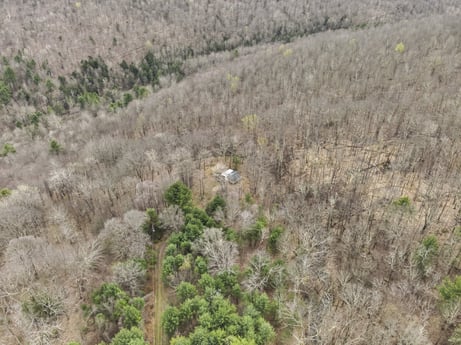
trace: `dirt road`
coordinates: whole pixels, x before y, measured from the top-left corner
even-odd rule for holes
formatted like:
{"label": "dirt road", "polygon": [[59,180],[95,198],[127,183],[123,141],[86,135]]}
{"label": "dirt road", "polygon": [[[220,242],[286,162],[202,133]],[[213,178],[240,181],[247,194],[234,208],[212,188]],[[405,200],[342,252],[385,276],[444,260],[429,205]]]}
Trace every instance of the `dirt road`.
{"label": "dirt road", "polygon": [[166,246],[166,241],[154,245],[154,249],[157,254],[157,261],[154,268],[150,273],[149,282],[149,287],[145,290],[146,296],[145,298],[146,302],[143,314],[145,338],[149,344],[158,345],[166,345],[167,343],[166,339],[164,339],[163,329],[161,323],[161,317],[167,303],[167,293],[161,278],[164,254]]}
{"label": "dirt road", "polygon": [[164,285],[162,279],[162,269],[163,263],[164,253],[166,246],[167,241],[163,241],[158,244],[157,251],[158,254],[156,266],[154,271],[152,280],[153,284],[154,302],[154,322],[153,333],[154,345],[163,345],[166,340],[163,335],[163,328],[161,324],[161,317],[165,308],[166,304],[166,294]]}

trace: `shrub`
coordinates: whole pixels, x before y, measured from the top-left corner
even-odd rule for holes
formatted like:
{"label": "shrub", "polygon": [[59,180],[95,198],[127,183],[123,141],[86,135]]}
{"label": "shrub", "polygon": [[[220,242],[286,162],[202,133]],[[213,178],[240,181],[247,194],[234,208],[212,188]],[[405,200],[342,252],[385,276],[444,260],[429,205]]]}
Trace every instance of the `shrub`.
{"label": "shrub", "polygon": [[408,196],[403,196],[393,201],[393,205],[401,207],[409,207],[411,204],[411,202]]}
{"label": "shrub", "polygon": [[229,86],[232,92],[236,92],[239,88],[240,79],[238,76],[234,76],[229,73],[227,75],[227,79],[229,83]]}
{"label": "shrub", "polygon": [[10,102],[12,95],[10,88],[2,81],[0,79],[0,104],[5,105],[6,105]]}
{"label": "shrub", "polygon": [[7,188],[1,188],[0,191],[0,198],[6,197],[10,195],[11,195],[11,190]]}
{"label": "shrub", "polygon": [[207,205],[205,210],[206,212],[209,216],[213,216],[214,212],[219,208],[221,208],[223,210],[224,210],[226,206],[226,202],[225,201],[220,195],[216,195]]}
{"label": "shrub", "polygon": [[50,141],[49,148],[50,153],[58,155],[62,150],[62,146],[54,139]]}
{"label": "shrub", "polygon": [[135,91],[136,98],[141,99],[145,98],[148,94],[148,90],[144,87],[135,86],[134,89],[134,93]]}
{"label": "shrub", "polygon": [[461,345],[461,325],[458,325],[458,326],[454,331],[448,341],[449,341],[450,344],[457,345]]}
{"label": "shrub", "polygon": [[405,50],[405,44],[404,46],[403,42],[400,42],[396,45],[395,50],[395,51],[399,53],[403,53]]}
{"label": "shrub", "polygon": [[261,240],[263,231],[266,225],[265,221],[262,219],[258,219],[255,224],[253,224],[250,228],[246,230],[244,235],[247,241],[249,242],[250,246],[255,247],[257,243]]}
{"label": "shrub", "polygon": [[259,120],[258,116],[255,114],[251,114],[242,118],[242,122],[244,126],[244,128],[248,131],[256,129],[256,128],[258,124]]}
{"label": "shrub", "polygon": [[129,103],[133,101],[133,95],[132,97],[131,93],[125,93],[123,96],[123,104],[126,108],[127,107]]}
{"label": "shrub", "polygon": [[438,242],[436,236],[430,235],[423,239],[421,244],[416,251],[414,255],[414,260],[416,265],[419,272],[422,276],[426,276],[432,263],[434,259],[437,255],[439,247]]}
{"label": "shrub", "polygon": [[397,199],[392,202],[392,208],[397,211],[399,212],[408,213],[412,213],[413,209],[413,206],[411,201],[409,197],[407,196],[403,196]]}
{"label": "shrub", "polygon": [[56,296],[54,296],[47,292],[42,291],[37,293],[30,296],[22,305],[22,311],[27,315],[35,322],[39,321],[39,320],[47,322],[56,320],[58,316],[64,314],[64,306],[61,299]]}
{"label": "shrub", "polygon": [[56,88],[56,87],[53,82],[49,79],[47,79],[45,83],[46,91],[48,93],[52,93]]}
{"label": "shrub", "polygon": [[78,96],[77,100],[80,105],[81,108],[85,108],[86,105],[93,106],[95,106],[99,104],[100,102],[100,98],[98,94],[94,92],[86,92],[79,96]]}
{"label": "shrub", "polygon": [[16,153],[16,150],[12,144],[6,143],[5,143],[3,147],[1,154],[0,152],[0,157],[5,157],[9,154],[12,153]]}
{"label": "shrub", "polygon": [[278,243],[280,238],[284,231],[283,227],[279,226],[271,230],[269,237],[268,244],[268,249],[273,253],[277,253],[278,249]]}
{"label": "shrub", "polygon": [[254,200],[250,193],[246,193],[245,196],[245,202],[248,204],[253,204],[254,202]]}
{"label": "shrub", "polygon": [[441,298],[444,303],[450,303],[448,304],[454,303],[459,301],[461,297],[461,276],[456,276],[453,281],[448,277],[444,279],[442,283],[438,288],[439,293]]}
{"label": "shrub", "polygon": [[8,85],[13,88],[16,83],[16,75],[12,68],[8,66],[8,67],[5,68],[3,75],[3,81]]}

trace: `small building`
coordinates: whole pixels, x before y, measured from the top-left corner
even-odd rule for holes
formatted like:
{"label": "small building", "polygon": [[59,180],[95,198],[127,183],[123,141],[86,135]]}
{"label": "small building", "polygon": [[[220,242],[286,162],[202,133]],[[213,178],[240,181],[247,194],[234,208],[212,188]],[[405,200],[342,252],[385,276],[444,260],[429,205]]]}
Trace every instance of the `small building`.
{"label": "small building", "polygon": [[225,181],[230,182],[228,183],[234,184],[238,183],[241,179],[241,178],[240,174],[236,171],[232,169],[228,169],[222,173],[221,174],[221,178]]}

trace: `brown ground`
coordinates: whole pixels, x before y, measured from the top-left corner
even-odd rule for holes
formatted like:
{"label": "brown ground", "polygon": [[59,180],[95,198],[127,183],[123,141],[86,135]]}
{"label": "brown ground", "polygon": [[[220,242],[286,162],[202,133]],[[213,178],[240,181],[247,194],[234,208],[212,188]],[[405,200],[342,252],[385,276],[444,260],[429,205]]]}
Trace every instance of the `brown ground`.
{"label": "brown ground", "polygon": [[158,345],[166,343],[166,339],[163,334],[163,329],[161,325],[161,316],[167,304],[167,294],[161,276],[163,263],[164,251],[167,243],[165,239],[164,241],[157,243],[154,247],[157,253],[157,262],[154,271],[152,272],[149,286],[151,286],[153,292],[148,295],[144,312],[144,321],[145,337],[150,344]]}

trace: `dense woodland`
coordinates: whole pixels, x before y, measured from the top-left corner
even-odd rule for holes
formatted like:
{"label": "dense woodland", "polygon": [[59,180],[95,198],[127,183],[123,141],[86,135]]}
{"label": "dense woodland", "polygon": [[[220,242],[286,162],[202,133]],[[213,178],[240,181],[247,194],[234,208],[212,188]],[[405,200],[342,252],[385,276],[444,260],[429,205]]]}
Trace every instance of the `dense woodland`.
{"label": "dense woodland", "polygon": [[[71,1],[2,1],[0,8],[0,89],[0,344],[212,345],[391,344],[400,345],[461,344],[461,137],[461,3],[455,0],[313,1],[106,1],[97,4]],[[232,186],[214,178],[227,167],[238,170],[243,179]]]}

